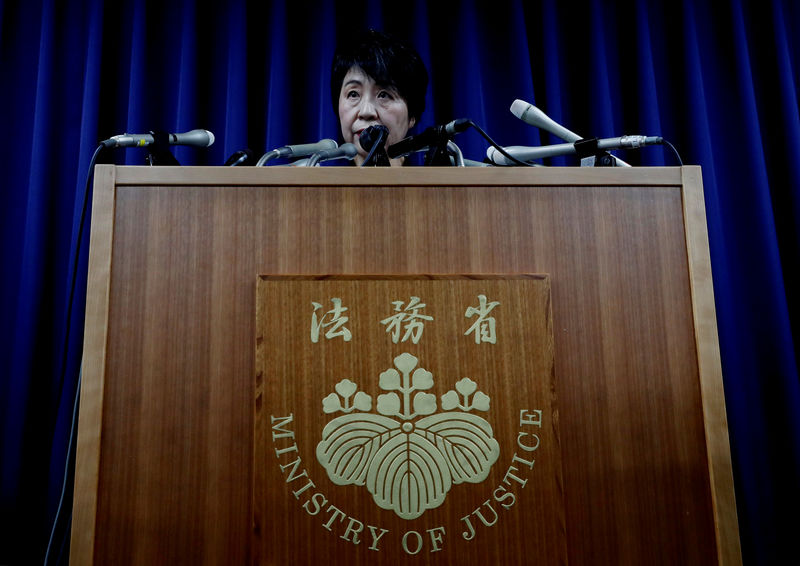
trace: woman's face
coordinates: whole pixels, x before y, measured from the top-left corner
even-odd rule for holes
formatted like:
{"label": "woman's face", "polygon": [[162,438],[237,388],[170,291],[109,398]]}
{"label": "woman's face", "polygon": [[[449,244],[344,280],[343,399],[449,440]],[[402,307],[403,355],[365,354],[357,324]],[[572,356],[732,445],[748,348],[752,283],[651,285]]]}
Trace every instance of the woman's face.
{"label": "woman's face", "polygon": [[[357,141],[362,131],[369,126],[381,124],[387,128],[389,132],[385,147],[398,142],[407,136],[408,130],[414,126],[416,120],[409,117],[407,104],[394,88],[379,85],[359,67],[351,67],[344,78],[340,92],[338,109],[343,139],[347,142],[355,144],[359,152],[355,159],[356,164],[361,165],[367,154]],[[392,165],[399,165],[402,160],[392,160]]]}

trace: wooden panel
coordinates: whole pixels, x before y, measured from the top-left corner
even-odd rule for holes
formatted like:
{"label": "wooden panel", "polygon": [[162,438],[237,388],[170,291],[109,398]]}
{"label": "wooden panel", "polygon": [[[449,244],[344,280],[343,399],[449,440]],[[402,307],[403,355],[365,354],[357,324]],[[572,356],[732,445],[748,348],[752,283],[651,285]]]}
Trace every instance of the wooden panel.
{"label": "wooden panel", "polygon": [[86,302],[84,344],[80,393],[80,425],[76,448],[76,470],[73,503],[73,521],[70,549],[72,561],[90,563],[93,557],[96,529],[96,511],[99,494],[98,490],[104,393],[110,294],[112,245],[114,232],[115,182],[116,168],[102,168],[95,174],[92,209],[94,214],[91,230]]}
{"label": "wooden panel", "polygon": [[[545,276],[482,279],[474,274],[467,277],[326,278],[318,280],[265,277],[259,282],[255,414],[255,563],[264,565],[296,563],[373,564],[421,563],[443,565],[502,563],[521,564],[534,555],[541,564],[566,564],[563,488],[557,426],[549,284]],[[494,331],[476,335],[468,332],[475,319],[464,317],[469,307],[479,308],[481,295]],[[331,324],[313,336],[310,331],[322,324]]]}
{"label": "wooden panel", "polygon": [[[713,502],[708,467],[730,473],[726,433],[718,420],[710,430],[704,425],[698,355],[714,337],[695,335],[680,170],[521,172],[426,171],[308,172],[288,183],[286,169],[239,172],[118,168],[113,213],[113,247],[105,373],[92,376],[82,395],[103,398],[96,522],[83,518],[72,532],[94,532],[94,548],[73,556],[75,562],[127,564],[249,562],[252,424],[251,395],[256,274],[550,273],[569,559],[574,564],[717,564],[714,509],[735,510],[731,485],[715,482]],[[711,361],[707,372],[716,413],[725,405],[720,395],[718,361]],[[735,539],[735,516],[718,524],[723,545]],[[175,179],[177,186],[137,185],[137,175],[152,182],[159,173]],[[99,429],[82,418],[78,442],[97,437]],[[75,486],[88,484],[81,467]],[[76,508],[86,497],[76,490]],[[345,177],[350,187],[332,186]]]}
{"label": "wooden panel", "polygon": [[641,186],[678,186],[682,183],[681,169],[672,167],[618,168],[472,168],[459,171],[452,168],[413,167],[390,169],[376,168],[332,167],[298,169],[287,167],[252,168],[248,167],[227,168],[219,167],[143,167],[117,167],[116,185],[147,186],[170,185],[199,186],[361,186],[445,186],[454,184],[460,186],[618,186],[634,184]]}
{"label": "wooden panel", "polygon": [[700,171],[696,168],[684,170],[684,211],[695,329],[698,352],[699,373],[709,460],[709,473],[713,503],[719,559],[721,564],[741,565],[741,556],[731,460],[718,339],[705,209]]}

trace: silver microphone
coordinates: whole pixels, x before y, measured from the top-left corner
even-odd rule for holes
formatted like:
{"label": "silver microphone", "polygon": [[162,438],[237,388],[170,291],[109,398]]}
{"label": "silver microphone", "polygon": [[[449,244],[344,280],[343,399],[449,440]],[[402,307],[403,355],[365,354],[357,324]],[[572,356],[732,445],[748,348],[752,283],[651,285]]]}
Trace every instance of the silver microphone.
{"label": "silver microphone", "polygon": [[[185,145],[197,147],[208,147],[214,143],[215,137],[213,133],[207,130],[201,129],[196,129],[184,133],[168,134],[168,143],[171,145]],[[127,147],[142,147],[151,145],[156,142],[152,134],[126,134],[114,136],[100,143],[108,148]]]}
{"label": "silver microphone", "polygon": [[535,127],[545,130],[568,142],[575,142],[582,138],[582,137],[557,123],[535,106],[517,98],[511,105],[510,110],[513,115],[524,122]]}
{"label": "silver microphone", "polygon": [[[514,116],[526,123],[533,126],[547,131],[568,142],[574,142],[582,139],[582,137],[554,121],[541,110],[537,107],[520,99],[516,99],[512,104],[510,110]],[[618,166],[630,167],[630,165],[618,157],[614,156]],[[589,165],[593,164],[595,157],[589,157],[582,160],[582,166],[586,164],[584,160],[590,160]]]}
{"label": "silver microphone", "polygon": [[[566,143],[547,146],[532,147],[520,146],[511,146],[503,148],[506,152],[518,160],[526,162],[538,159],[563,155],[577,154],[575,143]],[[635,135],[601,139],[597,140],[597,150],[604,151],[619,149],[633,149],[648,145],[654,145],[663,143],[663,138],[655,136],[641,136]],[[507,166],[516,164],[503,155],[495,148],[491,146],[487,150],[486,156],[495,164]]]}
{"label": "silver microphone", "polygon": [[257,163],[256,166],[263,166],[268,160],[279,158],[300,158],[309,156],[320,151],[337,148],[338,144],[334,139],[323,139],[317,142],[306,144],[287,145],[270,151],[264,154]]}
{"label": "silver microphone", "polygon": [[346,158],[346,159],[351,160],[355,158],[358,153],[358,149],[353,143],[345,143],[335,148],[326,149],[316,152],[310,157],[306,165],[309,166],[314,166],[323,161]]}

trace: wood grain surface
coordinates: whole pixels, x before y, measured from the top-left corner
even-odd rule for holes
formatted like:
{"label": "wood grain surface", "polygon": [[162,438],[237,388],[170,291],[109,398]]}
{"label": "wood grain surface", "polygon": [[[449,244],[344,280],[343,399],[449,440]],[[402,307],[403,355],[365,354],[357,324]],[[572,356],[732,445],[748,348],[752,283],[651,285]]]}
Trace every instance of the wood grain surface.
{"label": "wood grain surface", "polygon": [[[699,191],[699,184],[683,186],[682,169],[495,171],[448,170],[370,171],[331,168],[327,171],[293,171],[277,168],[240,172],[209,168],[115,168],[115,176],[99,167],[95,198],[114,202],[94,211],[93,240],[106,239],[111,272],[90,273],[89,303],[106,291],[108,297],[87,320],[87,348],[84,369],[72,557],[75,564],[239,564],[251,562],[256,554],[251,547],[254,346],[257,275],[262,274],[548,274],[550,278],[568,562],[575,564],[740,564],[732,484],[714,479],[731,471],[726,430],[716,337],[696,330],[714,310],[709,277],[693,280],[708,261],[686,237],[698,234],[684,208],[686,190]],[[488,557],[476,554],[471,564],[485,563]],[[704,422],[704,409],[717,417]]]}
{"label": "wood grain surface", "polygon": [[[417,279],[390,276],[383,278],[261,278],[257,304],[254,483],[255,563],[266,565],[296,563],[457,565],[471,562],[519,564],[534,556],[543,564],[566,564],[566,548],[563,483],[557,425],[549,283],[545,276],[497,278],[424,276]],[[405,399],[384,383],[384,372],[398,371],[402,359],[412,359],[416,369],[431,372],[431,383]],[[338,428],[356,427],[330,468],[324,466],[317,450],[329,423],[339,421]],[[490,313],[495,325],[491,343],[466,333],[474,321],[464,317],[468,307],[479,307],[479,294],[494,305]],[[337,299],[338,322],[312,338],[312,311],[318,324],[332,321],[332,297]],[[474,408],[475,395],[466,398],[458,392],[470,378],[488,404]],[[340,396],[345,378],[362,393],[361,407]],[[474,436],[469,419],[480,419],[491,428],[489,436]],[[435,410],[419,412],[417,395],[434,397]],[[344,461],[349,458],[364,470],[351,483]],[[389,411],[380,395],[397,397],[399,412]],[[424,422],[447,417],[433,437]],[[444,404],[449,390],[459,398],[459,409]],[[400,326],[381,323],[399,312]],[[421,513],[404,513],[406,500],[414,510],[422,503]],[[390,441],[404,436],[408,432],[402,450]],[[337,437],[327,447],[344,444],[344,437]],[[371,433],[401,423],[404,428]],[[492,438],[498,453],[486,448]],[[428,318],[406,319],[411,312]],[[375,488],[370,489],[370,474],[374,474]],[[486,452],[497,458],[484,462]],[[330,408],[323,412],[323,397]]]}

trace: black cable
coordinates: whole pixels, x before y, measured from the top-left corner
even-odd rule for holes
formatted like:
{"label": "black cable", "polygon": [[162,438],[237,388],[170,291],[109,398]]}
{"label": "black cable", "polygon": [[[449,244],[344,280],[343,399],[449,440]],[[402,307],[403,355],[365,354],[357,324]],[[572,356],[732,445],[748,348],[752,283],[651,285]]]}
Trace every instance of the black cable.
{"label": "black cable", "polygon": [[476,124],[471,120],[467,120],[468,124],[477,130],[480,135],[482,136],[505,157],[513,162],[518,165],[530,167],[534,167],[535,165],[521,161],[511,155],[500,146],[485,132]]}
{"label": "black cable", "polygon": [[662,139],[661,143],[667,146],[671,149],[677,160],[680,166],[683,166],[683,162],[678,152],[674,146],[670,142],[663,138],[660,139]]}
{"label": "black cable", "polygon": [[[87,214],[90,189],[95,164],[100,153],[106,146],[100,144],[92,156],[87,174],[79,223],[68,297],[66,323],[60,373],[60,381],[62,392],[66,378],[73,303],[77,281],[83,230]],[[76,387],[69,443],[66,458],[64,480],[58,508],[54,520],[46,552],[44,565],[47,565],[55,533],[59,520],[63,502],[67,487],[69,466],[74,434],[77,422],[77,413],[82,371],[81,369]]]}
{"label": "black cable", "polygon": [[[374,156],[378,148],[380,140],[380,136],[379,138],[376,142],[372,147],[361,166],[362,167],[367,166],[370,162]],[[379,136],[381,135],[383,134],[379,134]]]}
{"label": "black cable", "polygon": [[[59,553],[56,559],[56,565],[69,564],[69,555],[64,559],[65,551],[69,553],[69,538],[65,536],[62,541]],[[72,515],[69,514],[67,523],[65,529],[65,533],[71,533],[72,519]]]}
{"label": "black cable", "polygon": [[93,176],[94,167],[99,154],[105,146],[101,144],[97,148],[92,156],[87,174],[81,210],[74,257],[73,261],[67,310],[65,337],[64,346],[62,354],[61,375],[61,380],[62,386],[65,379],[69,340],[71,326],[72,308],[76,285],[83,231],[87,213],[90,189],[90,183]]}
{"label": "black cable", "polygon": [[[371,162],[375,158],[375,165],[378,165],[378,156],[376,156],[376,152],[384,148],[386,138],[388,137],[388,129],[381,126],[378,132],[378,137],[373,142],[373,144],[361,166],[362,167],[373,165]],[[360,146],[360,139],[359,144]]]}
{"label": "black cable", "polygon": [[[79,395],[82,378],[82,365],[81,367],[76,388],[76,394],[74,399],[72,417],[65,469],[61,493],[47,548],[44,562],[44,566],[48,566],[50,552],[62,509],[69,479],[69,465],[72,448],[76,430],[78,409],[79,405]],[[66,537],[62,543],[62,553],[65,542]]]}

